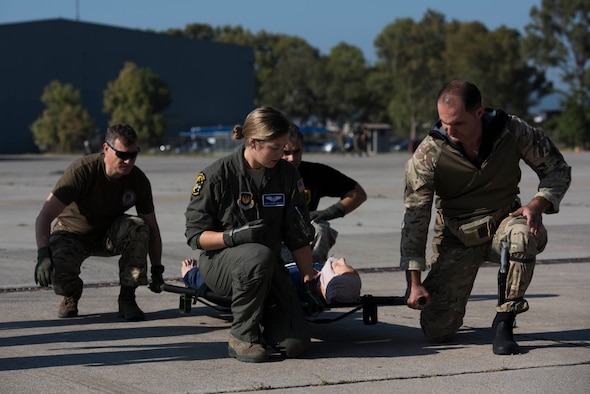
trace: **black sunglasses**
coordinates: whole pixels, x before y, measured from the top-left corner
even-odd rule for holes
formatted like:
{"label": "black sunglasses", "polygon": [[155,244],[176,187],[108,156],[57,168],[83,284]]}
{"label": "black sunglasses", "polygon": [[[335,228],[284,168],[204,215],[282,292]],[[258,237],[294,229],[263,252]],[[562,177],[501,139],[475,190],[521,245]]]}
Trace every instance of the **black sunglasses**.
{"label": "black sunglasses", "polygon": [[141,148],[137,147],[137,151],[129,152],[120,151],[115,148],[109,143],[107,142],[108,147],[113,150],[118,158],[122,160],[124,160],[135,159],[139,153]]}

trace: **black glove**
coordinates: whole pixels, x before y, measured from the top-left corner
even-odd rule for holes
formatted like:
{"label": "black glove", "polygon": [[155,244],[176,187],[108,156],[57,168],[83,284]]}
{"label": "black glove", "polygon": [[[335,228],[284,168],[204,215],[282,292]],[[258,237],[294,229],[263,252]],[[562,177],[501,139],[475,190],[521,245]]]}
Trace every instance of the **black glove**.
{"label": "black glove", "polygon": [[311,220],[316,222],[321,221],[328,221],[335,218],[339,218],[345,216],[345,211],[344,207],[341,202],[338,202],[323,210],[311,211],[309,215]]}
{"label": "black glove", "polygon": [[321,293],[319,288],[317,278],[310,281],[304,282],[303,286],[304,290],[304,303],[303,305],[305,314],[310,317],[317,316],[324,308],[324,304]]}
{"label": "black glove", "polygon": [[53,264],[50,247],[46,246],[39,249],[38,250],[37,262],[34,275],[35,279],[35,283],[43,287],[47,287],[52,284],[52,274]]}
{"label": "black glove", "polygon": [[165,283],[162,275],[165,269],[164,265],[158,264],[160,265],[152,265],[151,270],[151,278],[152,280],[148,287],[152,292],[157,293],[162,293],[162,287]]}
{"label": "black glove", "polygon": [[241,244],[248,243],[259,243],[263,244],[266,239],[266,226],[263,218],[253,221],[241,227],[227,230],[223,233],[223,242],[229,247],[234,247]]}

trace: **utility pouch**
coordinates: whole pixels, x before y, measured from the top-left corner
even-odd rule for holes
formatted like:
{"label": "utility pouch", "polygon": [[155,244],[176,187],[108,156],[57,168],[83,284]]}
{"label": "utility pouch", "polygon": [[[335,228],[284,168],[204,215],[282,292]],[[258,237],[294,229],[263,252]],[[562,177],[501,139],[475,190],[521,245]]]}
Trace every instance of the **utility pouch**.
{"label": "utility pouch", "polygon": [[492,215],[487,215],[479,218],[471,219],[467,222],[455,220],[451,220],[447,221],[447,226],[452,233],[466,246],[475,246],[483,244],[489,241],[493,238],[496,228],[496,221]]}

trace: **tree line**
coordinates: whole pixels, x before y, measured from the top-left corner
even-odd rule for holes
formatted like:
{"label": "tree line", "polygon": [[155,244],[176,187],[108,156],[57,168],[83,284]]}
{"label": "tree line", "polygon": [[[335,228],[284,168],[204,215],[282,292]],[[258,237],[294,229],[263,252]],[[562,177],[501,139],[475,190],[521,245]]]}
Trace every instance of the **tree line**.
{"label": "tree line", "polygon": [[[491,31],[480,21],[467,22],[449,21],[442,13],[428,9],[419,22],[409,18],[397,19],[383,28],[374,41],[377,58],[373,65],[368,62],[359,47],[341,42],[324,55],[300,37],[261,31],[254,33],[239,26],[213,26],[196,23],[159,32],[194,39],[251,46],[255,55],[255,105],[275,105],[301,124],[325,124],[328,120],[340,126],[365,122],[391,124],[393,136],[415,139],[423,137],[436,119],[435,94],[444,81],[457,78],[469,80],[479,86],[484,96],[484,105],[501,108],[531,121],[529,110],[548,94],[559,93],[563,112],[542,125],[552,137],[571,147],[590,147],[590,75],[588,64],[590,57],[590,3],[586,0],[543,0],[540,7],[532,7],[524,35],[513,29],[503,26]],[[133,107],[145,105],[129,94],[126,105],[123,97],[111,99],[117,114],[116,121],[126,118],[128,112],[135,113]],[[146,124],[145,136],[154,139],[163,133],[164,118],[152,123],[140,117],[131,119],[131,124]],[[555,71],[564,85],[555,86],[546,76]],[[154,109],[162,110],[165,103],[157,99]],[[161,80],[152,93],[166,85]]]}
{"label": "tree line", "polygon": [[[124,123],[132,125],[138,135],[138,139],[149,146],[157,144],[167,128],[167,122],[162,112],[172,103],[171,93],[167,85],[149,68],[141,68],[132,62],[125,62],[117,78],[108,83],[103,93],[103,112],[110,114],[109,124]],[[80,147],[85,146],[99,135],[99,131],[87,110],[83,108],[80,91],[71,84],[64,84],[54,79],[44,89],[41,100],[45,107],[40,117],[30,125],[34,141],[41,151],[64,153],[79,151]]]}

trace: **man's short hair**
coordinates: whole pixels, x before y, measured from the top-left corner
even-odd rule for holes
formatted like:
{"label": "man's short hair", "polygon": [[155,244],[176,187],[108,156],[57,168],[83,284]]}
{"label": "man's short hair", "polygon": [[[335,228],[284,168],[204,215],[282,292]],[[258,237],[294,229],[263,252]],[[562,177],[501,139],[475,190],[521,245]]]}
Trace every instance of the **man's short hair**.
{"label": "man's short hair", "polygon": [[466,111],[473,112],[482,106],[482,98],[480,90],[478,89],[476,85],[470,82],[462,80],[452,80],[447,82],[442,86],[437,95],[437,103],[442,101],[444,102],[447,97],[452,96],[461,98]]}
{"label": "man's short hair", "polygon": [[138,139],[137,135],[135,131],[130,125],[123,123],[118,123],[120,124],[115,124],[108,127],[105,138],[105,142],[109,143],[110,145],[114,145],[117,138],[124,146],[130,145],[136,143]]}

